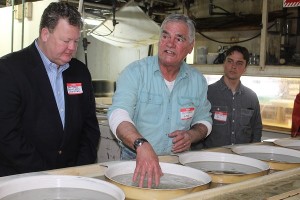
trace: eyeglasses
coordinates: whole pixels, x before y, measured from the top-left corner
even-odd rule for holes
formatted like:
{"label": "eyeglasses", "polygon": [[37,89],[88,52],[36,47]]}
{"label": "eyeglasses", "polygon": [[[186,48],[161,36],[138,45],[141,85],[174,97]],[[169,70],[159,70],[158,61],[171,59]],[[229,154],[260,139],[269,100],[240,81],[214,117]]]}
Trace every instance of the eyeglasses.
{"label": "eyeglasses", "polygon": [[237,67],[245,67],[246,65],[247,64],[243,61],[239,61],[233,62],[235,61],[230,58],[226,58],[225,62],[228,64],[233,65],[235,65]]}

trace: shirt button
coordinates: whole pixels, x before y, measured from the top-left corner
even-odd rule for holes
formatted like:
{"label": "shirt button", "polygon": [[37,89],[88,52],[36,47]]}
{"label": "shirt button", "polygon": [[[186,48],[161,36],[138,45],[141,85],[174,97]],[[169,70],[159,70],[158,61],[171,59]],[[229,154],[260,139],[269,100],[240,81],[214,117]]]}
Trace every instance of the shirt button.
{"label": "shirt button", "polygon": [[235,108],[233,108],[233,111],[235,111]]}
{"label": "shirt button", "polygon": [[61,150],[57,152],[59,153],[57,154],[60,154],[61,156],[62,152]]}
{"label": "shirt button", "polygon": [[234,134],[234,132],[231,133]]}
{"label": "shirt button", "polygon": [[236,121],[232,120],[233,123]]}

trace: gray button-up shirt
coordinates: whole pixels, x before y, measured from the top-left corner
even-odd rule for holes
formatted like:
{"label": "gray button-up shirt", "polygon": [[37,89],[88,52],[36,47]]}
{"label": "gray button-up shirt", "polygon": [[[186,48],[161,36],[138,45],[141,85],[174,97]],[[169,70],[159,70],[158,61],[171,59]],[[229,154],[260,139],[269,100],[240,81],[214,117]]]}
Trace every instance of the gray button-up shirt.
{"label": "gray button-up shirt", "polygon": [[203,144],[205,149],[206,148],[236,144],[248,143],[255,142],[260,142],[262,134],[262,123],[260,111],[260,107],[258,99],[256,93],[250,89],[246,87],[241,83],[238,89],[235,94],[227,87],[224,81],[224,76],[220,80],[208,86],[208,99],[212,104],[211,110],[213,121],[213,125],[211,134],[204,140]]}

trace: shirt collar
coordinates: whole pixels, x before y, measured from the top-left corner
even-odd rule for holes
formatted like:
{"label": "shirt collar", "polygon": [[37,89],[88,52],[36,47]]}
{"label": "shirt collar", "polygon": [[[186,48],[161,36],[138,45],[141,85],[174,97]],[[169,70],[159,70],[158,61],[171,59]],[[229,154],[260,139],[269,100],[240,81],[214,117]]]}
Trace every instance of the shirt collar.
{"label": "shirt collar", "polygon": [[[178,74],[176,79],[181,79],[187,77],[189,74],[188,68],[186,63],[183,61],[180,67],[180,69],[179,74]],[[158,61],[158,55],[154,56],[157,58],[153,60],[155,61],[154,66],[153,70],[155,70],[152,72],[156,73],[160,73],[161,75]]]}
{"label": "shirt collar", "polygon": [[[226,84],[224,80],[224,75],[223,75],[220,80],[220,88],[223,90],[228,89],[226,90],[230,90],[230,89]],[[244,90],[244,87],[242,83],[241,84],[241,80],[240,83],[236,91],[237,94],[241,94]]]}
{"label": "shirt collar", "polygon": [[[41,57],[43,62],[46,69],[47,70],[57,70],[57,65],[49,60],[39,47],[37,43],[37,38],[35,41],[35,45]],[[67,69],[68,67],[69,69],[69,63],[67,63],[63,65],[58,68],[58,72],[61,72]]]}

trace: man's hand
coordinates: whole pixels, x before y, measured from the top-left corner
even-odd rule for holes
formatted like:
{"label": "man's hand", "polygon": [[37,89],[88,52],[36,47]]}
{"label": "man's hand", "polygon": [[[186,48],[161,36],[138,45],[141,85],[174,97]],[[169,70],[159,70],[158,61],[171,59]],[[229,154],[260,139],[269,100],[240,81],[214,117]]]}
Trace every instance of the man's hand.
{"label": "man's hand", "polygon": [[173,142],[172,151],[175,153],[177,153],[189,150],[191,146],[192,142],[192,138],[188,131],[177,130],[169,134],[169,137],[172,138],[173,138]]}
{"label": "man's hand", "polygon": [[172,150],[174,153],[178,153],[189,150],[191,146],[191,144],[199,141],[205,138],[207,134],[208,130],[206,126],[205,125],[200,123],[201,124],[197,124],[193,125],[191,129],[187,131],[183,130],[177,130],[169,134],[169,138],[173,138],[173,145]]}
{"label": "man's hand", "polygon": [[[143,187],[144,180],[147,180],[147,187],[150,189],[155,180],[155,186],[158,186],[160,182],[160,177],[164,175],[160,167],[159,162],[158,156],[157,156],[152,147],[149,143],[143,143],[143,145],[137,148],[136,153],[137,151],[136,162],[136,166],[133,177],[133,182],[134,182],[138,181],[139,185],[139,187]],[[138,179],[139,176],[139,180]]]}

